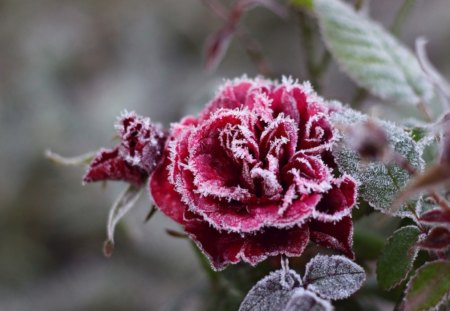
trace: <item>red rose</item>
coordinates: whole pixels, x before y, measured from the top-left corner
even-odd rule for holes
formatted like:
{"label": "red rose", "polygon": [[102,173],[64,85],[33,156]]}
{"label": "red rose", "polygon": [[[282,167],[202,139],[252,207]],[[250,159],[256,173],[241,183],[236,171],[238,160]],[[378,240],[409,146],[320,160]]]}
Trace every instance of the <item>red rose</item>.
{"label": "red rose", "polygon": [[182,225],[187,233],[206,254],[215,269],[221,269],[230,263],[236,263],[242,260],[254,265],[271,256],[282,254],[289,256],[300,256],[310,239],[318,244],[336,249],[352,258],[352,223],[350,214],[356,199],[356,182],[348,175],[336,177],[333,172],[335,168],[330,151],[334,142],[336,133],[328,118],[329,111],[323,100],[314,93],[308,83],[299,84],[285,78],[281,84],[261,79],[253,80],[242,78],[225,84],[214,98],[197,118],[188,117],[172,127],[171,134],[165,146],[161,163],[151,176],[150,187],[154,201],[161,211]]}

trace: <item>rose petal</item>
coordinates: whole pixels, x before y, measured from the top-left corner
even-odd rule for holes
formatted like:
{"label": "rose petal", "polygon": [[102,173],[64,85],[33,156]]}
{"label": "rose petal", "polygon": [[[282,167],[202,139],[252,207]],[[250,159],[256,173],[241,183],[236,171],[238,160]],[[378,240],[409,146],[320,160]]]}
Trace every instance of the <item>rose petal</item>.
{"label": "rose petal", "polygon": [[354,179],[347,175],[345,175],[341,178],[333,180],[333,188],[323,195],[322,199],[316,207],[313,213],[314,218],[324,222],[333,222],[341,219],[350,214],[352,209],[356,202],[356,183]]}
{"label": "rose petal", "polygon": [[129,182],[135,186],[140,186],[145,180],[147,176],[146,172],[137,166],[133,166],[126,162],[119,154],[119,148],[115,148],[113,149],[101,149],[91,163],[83,179],[83,181],[87,183],[92,182],[113,180]]}
{"label": "rose petal", "polygon": [[353,241],[353,226],[351,216],[348,216],[343,218],[339,221],[335,223],[326,223],[315,220],[312,220],[308,223],[310,231],[310,237],[311,241],[324,247],[333,249],[342,253],[349,258],[354,259],[354,254],[352,249]]}
{"label": "rose petal", "polygon": [[170,163],[170,162],[166,153],[163,157],[163,162],[158,166],[150,177],[150,181],[149,184],[150,188],[150,192],[154,201],[156,205],[163,213],[177,222],[184,225],[183,213],[187,207],[182,201],[179,193],[175,191],[173,184],[169,182],[168,171],[167,167]]}
{"label": "rose petal", "polygon": [[254,232],[264,227],[287,228],[301,224],[310,217],[315,206],[320,199],[320,195],[315,194],[307,196],[306,195],[295,201],[281,214],[279,203],[272,204],[250,205],[237,202],[230,202],[222,201],[222,202],[198,195],[193,195],[192,197],[194,204],[190,208],[191,211],[202,216],[209,223],[218,230],[226,230],[232,232],[241,232],[243,233]]}
{"label": "rose petal", "polygon": [[288,256],[300,256],[308,242],[309,235],[307,226],[299,227],[295,227],[291,229],[285,230],[276,229],[272,228],[258,233],[254,235],[249,235],[243,236],[237,233],[230,233],[223,231],[218,231],[211,227],[207,223],[200,221],[188,221],[185,226],[186,231],[208,258],[215,270],[222,270],[229,264],[237,263],[242,260],[251,264],[255,265],[269,257],[284,254]]}
{"label": "rose petal", "polygon": [[300,256],[307,245],[309,240],[309,230],[307,225],[299,227],[295,227],[286,230],[282,229],[270,228],[264,230],[260,233],[247,237],[243,246],[242,259],[250,264],[255,265],[270,256],[275,256],[283,254],[290,257],[296,256]]}
{"label": "rose petal", "polygon": [[282,173],[282,177],[286,184],[295,184],[299,193],[306,194],[313,192],[323,193],[327,191],[331,188],[332,177],[329,169],[319,157],[306,155],[302,152],[297,152],[291,159],[288,164],[283,167]]}

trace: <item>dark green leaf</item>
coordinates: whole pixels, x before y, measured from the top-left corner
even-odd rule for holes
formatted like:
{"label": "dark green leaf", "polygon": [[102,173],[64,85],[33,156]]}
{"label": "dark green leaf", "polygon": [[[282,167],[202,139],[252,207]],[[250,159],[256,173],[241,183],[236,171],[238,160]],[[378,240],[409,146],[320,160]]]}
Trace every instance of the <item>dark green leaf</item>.
{"label": "dark green leaf", "polygon": [[384,289],[390,289],[396,286],[406,279],[408,273],[411,269],[419,248],[414,245],[419,241],[420,231],[416,226],[406,226],[408,227],[403,227],[396,231],[394,233],[388,240],[377,263],[377,277],[379,286]]}

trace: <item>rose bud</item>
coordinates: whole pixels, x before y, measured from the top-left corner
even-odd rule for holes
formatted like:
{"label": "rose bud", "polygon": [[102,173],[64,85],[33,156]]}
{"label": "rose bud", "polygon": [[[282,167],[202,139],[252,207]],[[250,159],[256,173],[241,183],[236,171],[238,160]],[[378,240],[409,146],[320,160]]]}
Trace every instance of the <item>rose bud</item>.
{"label": "rose bud", "polygon": [[127,182],[135,186],[141,186],[159,162],[162,156],[162,150],[167,136],[164,130],[158,124],[153,124],[149,118],[145,118],[137,115],[133,112],[124,112],[118,121],[116,127],[120,140],[120,144],[112,149],[101,149],[97,154],[91,163],[83,179],[84,182],[91,182],[113,180],[118,180]]}

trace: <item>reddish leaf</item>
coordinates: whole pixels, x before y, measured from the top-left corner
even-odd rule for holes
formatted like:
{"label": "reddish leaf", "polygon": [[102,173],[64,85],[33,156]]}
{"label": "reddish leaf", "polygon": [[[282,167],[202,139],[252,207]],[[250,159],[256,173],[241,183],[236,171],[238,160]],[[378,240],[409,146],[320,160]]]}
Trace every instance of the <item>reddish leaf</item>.
{"label": "reddish leaf", "polygon": [[440,224],[444,224],[446,223],[450,225],[450,215],[441,209],[439,208],[440,209],[436,209],[430,210],[422,214],[419,219],[421,223],[429,225]]}
{"label": "reddish leaf", "polygon": [[447,249],[450,245],[450,230],[444,227],[434,227],[428,234],[425,239],[418,244],[419,247],[435,251],[439,251]]}

